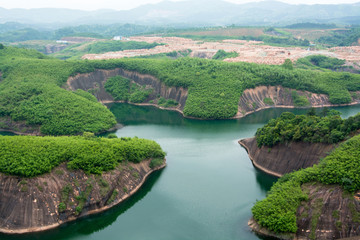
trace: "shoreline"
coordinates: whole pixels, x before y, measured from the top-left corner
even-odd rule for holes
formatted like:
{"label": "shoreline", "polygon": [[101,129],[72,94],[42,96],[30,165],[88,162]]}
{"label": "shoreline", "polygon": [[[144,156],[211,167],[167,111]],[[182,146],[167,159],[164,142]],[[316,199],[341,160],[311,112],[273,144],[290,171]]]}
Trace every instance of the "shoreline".
{"label": "shoreline", "polygon": [[251,156],[248,146],[247,146],[241,141],[244,139],[242,139],[237,142],[246,150],[249,157],[251,161],[255,168],[256,168],[267,174],[271,175],[272,176],[279,177],[279,179],[282,175],[283,177],[283,175],[267,169],[261,166],[257,163],[256,162],[252,156]]}
{"label": "shoreline", "polygon": [[19,132],[14,130],[8,129],[1,129],[0,127],[0,132],[6,132],[13,133],[17,135],[21,135],[36,136],[45,136],[40,133],[27,133]]}
{"label": "shoreline", "polygon": [[74,217],[70,218],[65,221],[60,221],[57,223],[51,225],[31,228],[12,230],[0,228],[0,233],[11,235],[18,235],[23,234],[40,232],[50,230],[58,227],[66,223],[68,223],[76,220],[80,218],[84,217],[103,212],[118,205],[136,193],[142,186],[151,174],[159,170],[163,169],[167,166],[166,162],[166,158],[164,164],[153,169],[147,173],[145,175],[141,182],[133,189],[126,195],[119,199],[120,200],[115,201],[109,205],[101,207],[101,208],[88,211],[84,214],[80,214],[78,217]]}
{"label": "shoreline", "polygon": [[302,109],[318,108],[333,107],[340,107],[349,106],[360,105],[360,101],[355,101],[350,103],[344,104],[330,104],[318,105],[303,107],[299,107],[292,105],[285,105],[269,106],[261,107],[253,111],[246,112],[244,115],[239,115],[239,112],[233,117],[229,119],[240,119],[248,115],[267,109],[275,108],[279,108]]}
{"label": "shoreline", "polygon": [[[303,109],[317,108],[332,107],[340,107],[349,106],[360,105],[360,101],[357,101],[346,104],[334,104],[318,105],[306,107],[298,107],[291,105],[285,105],[269,106],[261,107],[253,111],[246,112],[244,115],[240,114],[239,110],[236,115],[230,118],[220,119],[206,119],[189,116],[185,116],[182,110],[175,108],[169,108],[163,107],[153,103],[132,103],[121,101],[116,101],[107,100],[103,101],[98,101],[104,105],[114,103],[125,103],[136,106],[152,106],[162,110],[175,111],[181,114],[185,118],[190,119],[207,121],[218,120],[233,120],[240,119],[254,113],[259,112],[266,109],[276,108]],[[0,132],[8,132],[13,133],[17,135],[40,136],[45,136],[40,133],[24,133],[9,129],[4,129],[0,128]],[[110,128],[99,133],[98,134],[115,131],[122,128],[124,126],[120,123],[117,123],[114,127]],[[262,167],[257,167],[260,168]]]}
{"label": "shoreline", "polygon": [[[117,101],[106,100],[102,101],[98,101],[104,105],[114,103],[126,103],[131,105],[140,106],[153,106],[160,109],[164,110],[175,111],[180,113],[184,117],[189,118],[185,116],[182,110],[175,108],[169,108],[163,107],[157,104],[151,103],[134,103],[122,101]],[[201,120],[200,117],[199,120]]]}
{"label": "shoreline", "polygon": [[232,117],[223,119],[206,119],[189,116],[184,115],[183,111],[177,108],[168,108],[152,103],[134,103],[121,101],[117,101],[105,100],[106,101],[101,101],[99,102],[103,104],[120,103],[126,103],[131,105],[140,106],[153,106],[160,109],[179,112],[184,118],[200,120],[225,120],[240,119],[247,116],[248,115],[267,109],[275,108],[304,109],[316,108],[335,107],[340,107],[349,106],[360,105],[360,101],[355,101],[350,103],[344,104],[329,104],[319,105],[304,107],[299,107],[292,105],[285,105],[269,106],[261,107],[253,111],[246,112],[245,114],[241,115],[239,111],[238,111],[236,115]]}
{"label": "shoreline", "polygon": [[255,219],[251,218],[248,222],[248,227],[249,227],[251,231],[261,236],[269,237],[284,240],[291,240],[291,239],[295,240],[297,239],[295,234],[291,233],[278,233],[272,232],[267,229],[266,228],[261,226],[257,223]]}

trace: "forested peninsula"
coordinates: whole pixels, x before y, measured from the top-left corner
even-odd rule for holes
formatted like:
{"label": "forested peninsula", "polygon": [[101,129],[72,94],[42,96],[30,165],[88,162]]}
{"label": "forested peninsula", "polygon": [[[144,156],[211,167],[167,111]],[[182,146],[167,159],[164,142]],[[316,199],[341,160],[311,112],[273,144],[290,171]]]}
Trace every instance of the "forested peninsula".
{"label": "forested peninsula", "polygon": [[0,46],[0,67],[1,71],[0,86],[0,129],[13,131],[25,135],[47,135],[45,136],[0,136],[0,189],[2,193],[0,199],[0,233],[26,233],[46,230],[87,215],[103,211],[121,202],[136,192],[151,173],[165,167],[165,154],[159,145],[154,141],[136,138],[118,138],[113,133],[107,138],[94,136],[94,134],[109,130],[116,124],[115,116],[91,94],[81,90],[72,92],[65,89],[68,77],[84,70],[84,64],[80,62],[67,62],[47,57],[35,51]]}
{"label": "forested peninsula", "polygon": [[165,154],[159,145],[153,141],[136,138],[99,138],[90,133],[86,133],[82,136],[43,137],[31,136],[0,136],[0,189],[1,193],[0,202],[0,232],[7,233],[23,233],[41,231],[56,227],[66,222],[74,220],[79,217],[103,211],[121,202],[136,192],[152,172],[165,167]]}
{"label": "forested peninsula", "polygon": [[[267,107],[278,106],[312,106],[314,99],[319,99],[318,106],[329,104],[348,104],[359,100],[360,80],[360,75],[356,74],[324,71],[314,71],[289,68],[285,66],[272,66],[247,63],[229,63],[213,60],[198,59],[185,57],[175,60],[129,58],[125,59],[95,61],[67,61],[51,58],[35,51],[3,46],[0,50],[0,71],[2,75],[0,86],[0,129],[8,129],[29,134],[58,135],[80,134],[87,131],[96,133],[104,131],[112,127],[116,124],[115,118],[112,113],[100,104],[94,96],[103,87],[113,99],[137,103],[142,102],[168,107],[177,108],[180,98],[180,105],[185,116],[203,119],[223,119],[246,115],[247,113]],[[74,77],[80,74],[91,74],[100,70],[108,70],[115,71],[115,69],[148,76],[155,78],[160,82],[161,88],[173,88],[182,89],[182,98],[167,94],[162,95],[160,90],[155,90],[147,82],[137,83],[130,77],[114,79],[104,86],[108,78],[100,79],[103,85],[94,83],[92,86],[78,87],[76,91],[69,91],[65,89],[71,88],[67,83],[70,77]],[[258,86],[274,86],[267,89],[260,88],[257,94],[243,92]],[[326,94],[326,101],[319,95],[312,94]],[[124,97],[117,96],[123,92],[127,92]],[[84,87],[87,91],[82,91]]]}
{"label": "forested peninsula", "polygon": [[[271,174],[275,172],[279,176],[283,175],[273,186],[265,199],[257,202],[252,209],[253,217],[248,223],[255,232],[283,239],[303,238],[310,239],[334,239],[359,236],[359,215],[360,205],[358,199],[358,193],[360,189],[359,160],[360,138],[358,134],[360,127],[360,113],[347,119],[342,119],[336,111],[323,111],[319,116],[312,109],[307,115],[296,116],[291,113],[283,113],[279,118],[270,120],[268,124],[258,130],[254,139],[245,139],[238,142],[247,149],[255,166]],[[278,154],[280,161],[272,163]]]}

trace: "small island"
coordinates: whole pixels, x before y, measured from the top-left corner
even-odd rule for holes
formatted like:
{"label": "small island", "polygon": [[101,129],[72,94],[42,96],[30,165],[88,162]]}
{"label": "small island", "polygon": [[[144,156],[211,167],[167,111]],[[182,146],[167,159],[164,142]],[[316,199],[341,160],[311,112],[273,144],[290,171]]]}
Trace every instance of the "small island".
{"label": "small island", "polygon": [[[262,170],[273,175],[282,176],[273,186],[265,199],[257,202],[252,209],[253,217],[249,222],[250,228],[257,233],[282,239],[337,239],[356,236],[360,235],[360,223],[359,219],[360,205],[359,197],[360,183],[360,161],[360,138],[358,134],[360,127],[360,113],[347,119],[343,119],[334,111],[324,111],[318,116],[312,108],[306,115],[295,116],[291,113],[283,113],[279,118],[270,120],[268,124],[257,130],[255,138],[240,140],[239,143],[246,148],[255,166]],[[275,159],[278,154],[281,159]],[[280,157],[283,153],[287,157]],[[306,161],[309,154],[310,160]],[[287,156],[284,152],[290,152]],[[271,154],[274,149],[275,153]]]}

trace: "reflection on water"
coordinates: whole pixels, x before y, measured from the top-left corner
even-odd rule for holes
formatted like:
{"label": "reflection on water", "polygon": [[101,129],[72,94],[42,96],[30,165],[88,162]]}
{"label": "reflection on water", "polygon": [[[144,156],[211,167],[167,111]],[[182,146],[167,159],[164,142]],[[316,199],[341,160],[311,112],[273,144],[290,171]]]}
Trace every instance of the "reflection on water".
{"label": "reflection on water", "polygon": [[[150,106],[139,106],[122,103],[116,103],[108,105],[108,106],[115,116],[118,122],[127,125],[132,125],[153,124],[160,125],[183,126],[202,129],[216,128],[216,130],[227,130],[236,126],[247,124],[265,124],[271,119],[278,117],[284,112],[292,112],[297,115],[301,114],[305,114],[310,110],[307,108],[298,109],[292,108],[271,108],[256,112],[239,119],[217,120],[201,120],[185,118],[178,112],[165,110]],[[334,109],[340,111],[344,119],[357,113],[360,105],[354,105],[356,106],[334,107],[328,109]],[[316,108],[316,111],[319,113],[324,109],[322,108]]]}
{"label": "reflection on water", "polygon": [[0,131],[0,136],[12,136],[17,135],[15,133],[4,131]]}
{"label": "reflection on water", "polygon": [[275,181],[277,181],[278,178],[268,174],[266,174],[262,172],[256,168],[254,166],[256,175],[256,180],[260,187],[260,189],[264,191],[264,193],[265,193],[270,190],[270,189]]}
{"label": "reflection on water", "polygon": [[108,105],[111,111],[116,117],[118,122],[124,124],[130,125],[151,124],[155,124],[178,125],[184,125],[184,119],[180,113],[175,111],[170,111],[164,110],[151,106],[146,107],[127,104],[119,104],[115,103],[115,104]]}

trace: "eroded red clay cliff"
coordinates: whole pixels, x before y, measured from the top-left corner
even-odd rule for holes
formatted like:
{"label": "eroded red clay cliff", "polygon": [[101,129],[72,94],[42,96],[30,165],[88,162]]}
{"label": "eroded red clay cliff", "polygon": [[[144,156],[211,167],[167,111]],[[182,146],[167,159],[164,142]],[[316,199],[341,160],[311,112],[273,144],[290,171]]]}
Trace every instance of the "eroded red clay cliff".
{"label": "eroded red clay cliff", "polygon": [[[281,86],[259,86],[252,89],[246,89],[240,98],[238,106],[238,113],[236,114],[236,118],[240,118],[253,112],[268,108],[276,107],[279,108],[295,108],[294,101],[292,95],[292,91],[296,91],[299,96],[307,97],[306,98],[310,104],[305,107],[325,107],[336,106],[331,104],[327,95],[323,94],[317,94],[306,91],[295,90],[293,89],[285,88]],[[345,105],[351,105],[360,103],[358,98],[353,98],[351,103]],[[359,92],[353,95],[358,96]]]}
{"label": "eroded red clay cliff", "polygon": [[[152,170],[149,166],[149,159],[138,164],[128,163],[123,163],[114,170],[98,175],[90,175],[86,174],[82,171],[74,171],[68,170],[65,163],[56,168],[50,173],[32,178],[22,178],[0,174],[0,190],[1,194],[0,203],[0,232],[9,233],[23,233],[41,231],[56,227],[65,222],[74,220],[79,217],[103,211],[119,203],[130,196],[137,191],[149,175],[154,171],[165,167],[165,164]],[[65,204],[62,209],[60,203]]]}
{"label": "eroded red clay cliff", "polygon": [[[360,239],[360,202],[358,197],[346,192],[339,185],[325,185],[317,183],[308,183],[301,186],[303,191],[309,196],[309,200],[301,203],[297,210],[297,223],[298,231],[294,234],[278,234],[261,227],[252,219],[248,223],[251,229],[259,234],[274,237],[280,239],[290,239],[303,240],[311,239],[328,240],[352,237],[356,236],[355,239]],[[287,144],[278,144],[271,148],[263,146],[259,149],[255,138],[249,138],[238,141],[247,151],[251,160],[255,167],[267,173],[278,177],[296,170],[309,167],[320,162],[319,160],[329,154],[336,146],[332,144],[295,142]]]}
{"label": "eroded red clay cliff", "polygon": [[278,144],[270,148],[266,146],[258,147],[255,138],[249,138],[238,141],[247,151],[252,162],[253,162],[254,166],[269,174],[279,177],[287,173],[309,167],[318,163],[320,159],[326,157],[334,148],[336,146],[331,144],[317,143],[293,142],[288,144]]}
{"label": "eroded red clay cliff", "polygon": [[[114,101],[113,97],[104,89],[104,85],[108,78],[115,76],[121,76],[129,79],[135,83],[146,87],[154,89],[154,91],[147,100],[147,102],[156,99],[158,95],[167,99],[171,99],[176,100],[180,105],[174,109],[182,113],[185,106],[188,95],[188,89],[180,87],[169,87],[164,84],[158,79],[153,76],[147,74],[143,74],[118,68],[111,70],[102,70],[98,69],[93,72],[84,74],[79,74],[68,79],[67,84],[71,90],[81,89],[85,91],[91,91],[100,102],[106,103]],[[302,91],[285,88],[281,86],[259,86],[253,89],[246,89],[241,96],[238,103],[238,113],[232,118],[240,118],[252,113],[263,109],[275,107],[279,108],[295,108],[291,92],[296,91],[299,96],[303,96],[307,98],[309,102],[308,107],[324,107],[335,106],[330,103],[328,96],[324,94],[317,94],[306,91]],[[353,101],[346,105],[359,104],[359,99],[353,99]],[[356,96],[360,96],[360,91],[353,95]]]}
{"label": "eroded red clay cliff", "polygon": [[318,240],[331,240],[335,239],[350,240],[356,240],[360,239],[360,223],[359,219],[360,203],[353,195],[346,192],[338,185],[325,185],[317,183],[307,183],[302,186],[302,190],[309,195],[309,200],[301,203],[297,210],[296,216],[298,229],[296,233],[278,233],[272,232],[260,226],[252,218],[248,223],[251,229],[255,232],[261,235],[268,236],[278,239],[307,240],[317,239]]}
{"label": "eroded red clay cliff", "polygon": [[129,79],[133,82],[146,87],[154,89],[154,91],[151,95],[148,100],[154,99],[159,95],[167,99],[173,99],[179,103],[178,109],[181,111],[184,109],[185,104],[188,94],[188,90],[184,88],[180,87],[169,87],[162,83],[156,78],[150,75],[129,71],[122,69],[118,68],[113,70],[95,70],[94,72],[83,74],[79,74],[75,76],[68,79],[67,84],[71,90],[81,89],[85,91],[92,90],[96,98],[101,102],[105,103],[114,101],[113,97],[105,91],[104,85],[108,78],[115,76],[121,76]]}

